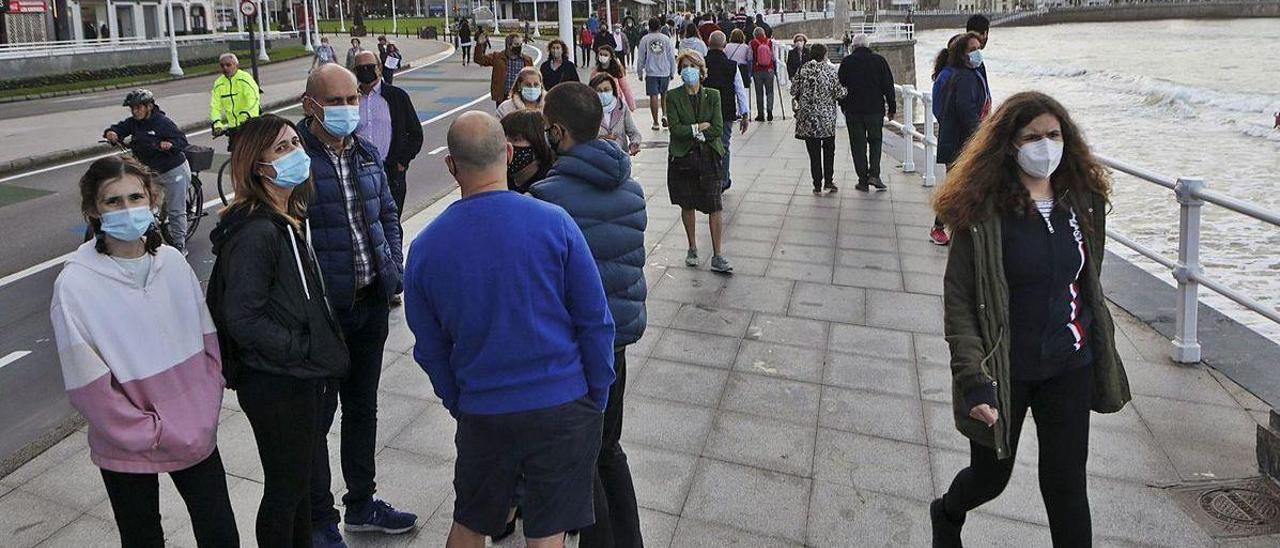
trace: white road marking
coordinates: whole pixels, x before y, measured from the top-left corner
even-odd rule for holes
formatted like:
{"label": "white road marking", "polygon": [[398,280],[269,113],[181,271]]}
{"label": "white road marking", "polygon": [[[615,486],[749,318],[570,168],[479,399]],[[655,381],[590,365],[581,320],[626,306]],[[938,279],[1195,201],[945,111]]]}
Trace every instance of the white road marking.
{"label": "white road marking", "polygon": [[444,150],[447,149],[447,145],[445,146],[441,146],[434,149],[427,154],[429,155],[435,155]]}
{"label": "white road marking", "polygon": [[31,354],[31,351],[22,350],[13,352],[1,358],[0,359],[0,368],[7,366],[28,355]]}

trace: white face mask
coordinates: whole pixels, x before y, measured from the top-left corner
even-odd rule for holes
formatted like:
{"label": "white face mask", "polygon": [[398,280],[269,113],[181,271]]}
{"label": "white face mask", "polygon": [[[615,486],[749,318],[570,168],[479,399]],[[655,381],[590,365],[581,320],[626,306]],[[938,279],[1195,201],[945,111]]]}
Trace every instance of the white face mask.
{"label": "white face mask", "polygon": [[1055,172],[1059,165],[1063,155],[1064,145],[1063,141],[1051,139],[1046,137],[1036,141],[1024,144],[1018,149],[1017,161],[1022,170],[1031,176],[1043,179],[1047,178]]}

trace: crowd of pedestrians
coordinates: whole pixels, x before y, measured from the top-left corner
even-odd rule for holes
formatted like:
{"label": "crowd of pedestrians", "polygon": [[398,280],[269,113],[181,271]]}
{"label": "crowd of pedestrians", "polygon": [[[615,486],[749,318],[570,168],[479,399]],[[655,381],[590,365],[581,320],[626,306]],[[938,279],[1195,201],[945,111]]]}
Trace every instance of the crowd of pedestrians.
{"label": "crowd of pedestrians", "polygon": [[[485,31],[476,29],[474,63],[491,68],[490,93],[498,116],[472,110],[457,117],[448,130],[445,165],[463,195],[415,237],[402,234],[407,169],[423,145],[422,129],[408,94],[391,83],[400,53],[383,37],[374,53],[354,39],[343,66],[332,50],[316,60],[302,95],[302,121],[260,114],[234,57],[225,55],[210,111],[215,128],[236,128],[228,173],[236,194],[211,235],[216,262],[206,291],[153,215],[183,175],[185,137],[145,93],[129,94],[131,117],[104,132],[104,138],[152,142],[141,161],[111,156],[93,162],[80,181],[81,209],[91,234],[59,274],[50,311],[70,402],[87,418],[91,460],[99,467],[124,546],[163,546],[156,476],[169,473],[188,508],[199,547],[238,547],[239,540],[216,439],[224,386],[233,390],[253,430],[265,480],[253,532],[260,546],[340,548],[345,545],[341,531],[403,534],[419,526],[418,516],[377,497],[378,392],[392,307],[402,304],[415,341],[413,355],[457,426],[450,547],[477,547],[512,534],[519,517],[529,546],[564,546],[566,533],[577,533],[581,547],[642,546],[636,492],[621,440],[629,348],[646,332],[646,198],[630,167],[641,146],[627,66],[645,83],[654,131],[668,131],[667,189],[687,236],[686,266],[701,267],[696,214],[708,215],[712,272],[733,273],[724,250],[723,192],[728,189],[731,134],[749,129],[751,84],[755,86],[757,121],[771,122],[777,65],[771,27],[741,11],[651,18],[643,35],[633,19],[614,27],[592,16],[583,28],[589,56],[574,64],[568,43],[551,41],[546,61],[536,67],[519,34],[507,35],[502,51],[491,51]],[[1119,412],[1131,397],[1100,278],[1110,181],[1064,106],[1041,92],[1022,92],[994,104],[982,56],[989,24],[977,15],[938,55],[932,74],[939,127],[938,161],[947,164],[947,181],[934,195],[934,243],[951,245],[942,287],[956,426],[970,441],[970,463],[929,507],[934,547],[959,547],[967,513],[999,495],[1009,480],[1028,410],[1038,425],[1040,483],[1055,546],[1088,546],[1092,535],[1086,483],[1089,412]],[[784,58],[795,114],[795,137],[806,143],[814,194],[838,192],[833,168],[837,126],[846,125],[860,191],[886,190],[879,166],[884,118],[896,116],[893,72],[862,33],[849,37],[850,52],[835,65],[825,45],[796,34]],[[342,514],[334,507],[327,435],[340,407]],[[576,71],[590,65],[588,84]]]}

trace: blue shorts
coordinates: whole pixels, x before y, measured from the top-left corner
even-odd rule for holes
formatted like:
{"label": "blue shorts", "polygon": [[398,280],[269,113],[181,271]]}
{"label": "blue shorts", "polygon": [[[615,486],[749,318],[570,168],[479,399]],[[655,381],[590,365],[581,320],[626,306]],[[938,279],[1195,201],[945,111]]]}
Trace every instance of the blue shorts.
{"label": "blue shorts", "polygon": [[664,95],[669,88],[671,79],[671,77],[645,76],[646,96],[651,97]]}

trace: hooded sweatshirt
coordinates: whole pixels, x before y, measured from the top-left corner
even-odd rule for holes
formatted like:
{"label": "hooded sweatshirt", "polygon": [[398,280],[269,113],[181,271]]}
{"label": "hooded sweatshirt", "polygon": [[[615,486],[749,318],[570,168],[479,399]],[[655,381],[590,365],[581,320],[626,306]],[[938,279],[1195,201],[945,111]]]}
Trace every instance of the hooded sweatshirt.
{"label": "hooded sweatshirt", "polygon": [[560,155],[547,178],[533,185],[531,191],[532,196],[559,206],[568,212],[583,233],[600,274],[616,329],[614,345],[621,347],[637,342],[643,334],[647,323],[645,304],[647,289],[643,271],[645,262],[644,233],[647,223],[644,194],[641,185],[631,178],[631,158],[615,144],[607,140],[597,139],[577,145]]}
{"label": "hooded sweatshirt", "polygon": [[110,256],[97,252],[93,240],[82,244],[69,259],[55,282],[50,312],[69,401],[89,422],[88,439],[92,463],[103,469],[125,473],[162,473],[186,469],[206,459],[216,447],[216,432],[223,391],[219,345],[199,281],[180,253],[168,246],[161,246],[152,260],[143,286]]}

